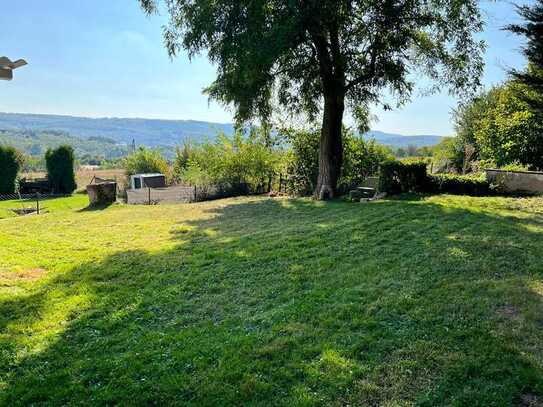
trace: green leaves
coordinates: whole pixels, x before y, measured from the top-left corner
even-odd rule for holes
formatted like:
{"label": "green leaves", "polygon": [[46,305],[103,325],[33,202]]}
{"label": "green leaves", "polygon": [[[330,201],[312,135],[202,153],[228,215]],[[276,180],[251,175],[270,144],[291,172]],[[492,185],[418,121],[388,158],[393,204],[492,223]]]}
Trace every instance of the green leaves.
{"label": "green leaves", "polygon": [[506,29],[518,35],[525,37],[526,43],[523,52],[528,61],[528,65],[525,70],[521,72],[514,70],[511,73],[514,79],[532,89],[532,93],[524,95],[524,100],[528,102],[530,108],[540,113],[543,112],[543,32],[542,28],[543,24],[543,2],[539,0],[529,5],[519,6],[517,10],[520,17],[524,20],[522,24],[515,24],[507,26]]}
{"label": "green leaves", "polygon": [[484,93],[459,110],[456,117],[458,135],[462,143],[474,145],[479,159],[494,161],[499,167],[516,162],[535,168],[543,168],[543,129],[541,123],[541,115],[534,112],[526,101],[534,91],[518,82],[508,82]]}
{"label": "green leaves", "polygon": [[176,177],[182,182],[203,187],[208,186],[222,187],[226,189],[237,188],[242,184],[248,187],[248,192],[261,192],[265,190],[268,183],[278,170],[282,154],[281,150],[272,148],[265,134],[256,134],[244,135],[240,130],[231,137],[222,134],[215,142],[207,142],[200,145],[194,146],[187,150],[178,150],[177,164],[186,163],[182,165],[177,165],[176,172]]}
{"label": "green leaves", "polygon": [[74,170],[74,152],[72,147],[68,145],[64,145],[54,149],[47,149],[45,156],[48,179],[54,193],[67,194],[71,194],[77,187]]}
{"label": "green leaves", "polygon": [[[292,192],[302,195],[310,194],[314,189],[318,174],[319,164],[319,148],[320,132],[316,130],[304,130],[287,129],[281,131],[291,148],[287,160],[288,187]],[[344,157],[339,184],[339,189],[344,192],[351,188],[359,185],[369,176],[377,174],[380,164],[393,158],[390,148],[378,144],[373,140],[368,142],[348,129],[343,131]]]}
{"label": "green leaves", "polygon": [[[173,56],[183,47],[190,56],[204,52],[217,68],[217,78],[205,91],[210,98],[234,108],[237,124],[256,118],[269,124],[277,107],[293,116],[303,115],[313,122],[322,112],[323,134],[320,156],[319,177],[314,194],[318,199],[334,196],[343,158],[341,126],[346,106],[352,110],[361,127],[367,127],[366,116],[356,108],[380,102],[382,94],[387,91],[396,97],[398,105],[407,102],[421,74],[429,77],[435,85],[429,89],[434,90],[447,86],[453,94],[468,93],[478,86],[483,66],[481,54],[483,45],[472,36],[483,28],[477,0],[214,0],[165,0],[171,20],[165,29],[164,38],[169,53]],[[139,0],[147,12],[156,12],[158,0]],[[325,118],[333,118],[328,124]]]}
{"label": "green leaves", "polygon": [[147,149],[149,148],[141,147],[123,160],[123,166],[125,169],[127,175],[132,175],[140,173],[160,173],[165,175],[168,180],[171,178],[171,175],[168,163],[161,154],[159,150]]}
{"label": "green leaves", "polygon": [[11,147],[0,145],[0,194],[11,194],[15,192],[17,176],[21,168],[23,161],[22,155],[18,151]]}
{"label": "green leaves", "polygon": [[[166,0],[166,5],[170,19],[164,31],[165,44],[172,57],[183,47],[191,56],[204,52],[217,67],[217,78],[205,91],[211,98],[234,107],[239,122],[258,117],[269,120],[275,107],[279,106],[295,114],[303,112],[314,118],[318,114],[327,83],[346,95],[350,107],[379,101],[382,90],[391,90],[402,103],[407,100],[415,84],[413,73],[418,72],[430,77],[438,86],[449,85],[453,93],[469,91],[476,87],[483,66],[481,56],[483,45],[474,39],[473,34],[481,30],[482,22],[476,0],[404,0],[400,1],[340,0],[303,1],[281,0]],[[156,12],[159,1],[140,0],[142,7],[149,13]]]}

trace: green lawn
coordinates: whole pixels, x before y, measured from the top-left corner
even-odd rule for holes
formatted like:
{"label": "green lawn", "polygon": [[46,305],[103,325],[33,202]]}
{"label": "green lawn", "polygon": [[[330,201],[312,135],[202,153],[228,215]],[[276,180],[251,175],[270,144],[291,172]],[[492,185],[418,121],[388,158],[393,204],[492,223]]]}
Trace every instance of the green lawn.
{"label": "green lawn", "polygon": [[[72,196],[64,198],[42,198],[39,202],[40,211],[43,213],[54,212],[61,210],[76,209],[80,209],[89,203],[87,194],[76,194]],[[16,200],[0,201],[0,220],[6,218],[17,216],[14,210],[27,209],[36,209],[37,205],[36,200],[32,199],[26,200]]]}
{"label": "green lawn", "polygon": [[78,196],[51,205],[49,214],[0,219],[0,405],[25,405],[33,403],[85,405],[109,404],[134,405],[162,404],[227,405],[458,405],[475,406],[540,405],[543,399],[543,198],[412,197],[361,204],[261,198],[242,198],[188,205],[135,206],[115,205],[103,210],[81,210],[86,201]]}

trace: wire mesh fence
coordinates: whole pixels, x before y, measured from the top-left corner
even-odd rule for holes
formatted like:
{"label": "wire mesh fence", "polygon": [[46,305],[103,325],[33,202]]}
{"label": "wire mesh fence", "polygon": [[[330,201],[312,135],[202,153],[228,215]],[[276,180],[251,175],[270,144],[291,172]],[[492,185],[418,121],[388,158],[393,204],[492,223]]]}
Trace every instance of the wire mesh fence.
{"label": "wire mesh fence", "polygon": [[256,194],[268,192],[264,188],[254,191],[251,190],[247,184],[243,183],[232,185],[186,186],[179,185],[159,188],[152,188],[148,187],[137,189],[128,189],[125,191],[126,195],[126,202],[129,204],[139,204],[152,205],[162,203],[182,203],[199,202],[209,200],[238,196]]}
{"label": "wire mesh fence", "polygon": [[11,194],[0,194],[0,201],[20,200],[18,201],[41,199],[41,200],[46,199],[61,197],[65,197],[65,194],[43,193],[26,193],[24,194],[15,193]]}
{"label": "wire mesh fence", "polygon": [[32,193],[24,194],[16,193],[14,194],[0,194],[0,200],[4,209],[10,210],[19,215],[34,213],[39,214],[45,210],[44,203],[46,201],[54,198],[65,197],[65,194],[50,194]]}
{"label": "wire mesh fence", "polygon": [[173,187],[157,188],[150,188],[132,189],[126,190],[126,199],[128,204],[148,204],[146,205],[157,204],[163,202],[194,202],[196,195],[196,188],[188,186],[171,186]]}

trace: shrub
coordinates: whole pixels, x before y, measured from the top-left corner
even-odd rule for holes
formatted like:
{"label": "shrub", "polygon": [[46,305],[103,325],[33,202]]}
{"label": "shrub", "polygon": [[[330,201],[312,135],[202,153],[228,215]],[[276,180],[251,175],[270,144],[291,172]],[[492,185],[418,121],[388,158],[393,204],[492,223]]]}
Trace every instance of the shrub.
{"label": "shrub", "polygon": [[515,162],[501,167],[500,169],[507,171],[529,171],[529,170],[528,166],[520,164],[519,162]]}
{"label": "shrub", "polygon": [[287,156],[286,173],[287,171],[287,189],[289,192],[301,195],[308,195],[312,194],[316,186],[319,168],[319,156],[320,134],[320,130],[311,130],[283,129],[282,134],[286,141],[291,146]]}
{"label": "shrub", "polygon": [[447,174],[431,175],[427,174],[426,163],[404,163],[397,161],[391,161],[381,165],[379,191],[392,194],[411,192],[447,193],[452,194],[479,196],[483,196],[492,194],[492,190],[489,183],[481,176],[467,176]]}
{"label": "shrub", "polygon": [[480,196],[484,196],[491,195],[493,192],[488,182],[483,177],[477,177],[457,175],[447,174],[441,174],[437,175],[430,175],[427,182],[426,191],[436,193],[445,193],[461,195]]}
{"label": "shrub", "polygon": [[391,194],[395,194],[407,192],[421,192],[425,190],[428,176],[427,175],[427,166],[425,162],[404,163],[397,161],[389,161],[381,164],[380,168],[379,191]]}
{"label": "shrub", "polygon": [[431,165],[432,161],[432,157],[403,157],[405,158],[401,158],[398,160],[404,164],[422,164]]}
{"label": "shrub", "polygon": [[380,165],[385,162],[392,160],[393,156],[389,148],[379,144],[375,140],[365,141],[362,137],[358,137],[350,132],[346,132],[344,142],[344,159],[341,176],[339,181],[338,190],[341,192],[345,192],[359,185],[368,177],[378,174]]}
{"label": "shrub", "polygon": [[[288,191],[303,195],[311,194],[316,185],[319,167],[319,150],[320,130],[306,130],[289,129],[281,131],[290,147],[287,161]],[[338,181],[338,192],[345,192],[351,188],[360,184],[368,177],[378,173],[380,164],[393,158],[391,150],[387,147],[380,145],[373,140],[367,141],[344,128],[343,135],[344,156],[341,175]]]}
{"label": "shrub", "polygon": [[188,169],[190,157],[194,155],[195,146],[189,141],[185,141],[182,148],[178,146],[176,148],[176,156],[173,165],[173,174],[174,178],[177,182],[181,181],[179,176]]}
{"label": "shrub", "polygon": [[198,186],[214,186],[228,194],[234,195],[263,192],[269,188],[271,180],[278,171],[282,154],[281,150],[272,148],[267,137],[263,134],[254,131],[247,135],[240,131],[229,137],[223,134],[214,141],[191,146],[183,149],[178,149],[175,168],[176,172],[176,178],[185,183]]}
{"label": "shrub", "polygon": [[470,154],[471,149],[467,148],[468,143],[463,143],[459,137],[446,137],[438,144],[432,147],[432,163],[433,172],[444,173],[460,173],[470,168],[474,159]]}
{"label": "shrub", "polygon": [[23,163],[22,154],[13,148],[5,146],[0,146],[0,193],[10,194],[15,192],[17,183],[17,176]]}
{"label": "shrub", "polygon": [[58,193],[71,194],[77,187],[74,170],[74,152],[72,146],[64,145],[54,149],[47,149],[45,156],[48,180],[54,193]]}
{"label": "shrub", "polygon": [[123,166],[127,176],[143,173],[160,173],[165,175],[168,181],[170,180],[171,172],[167,161],[163,157],[159,150],[144,148],[146,147],[140,147],[133,153],[126,157],[123,161]]}

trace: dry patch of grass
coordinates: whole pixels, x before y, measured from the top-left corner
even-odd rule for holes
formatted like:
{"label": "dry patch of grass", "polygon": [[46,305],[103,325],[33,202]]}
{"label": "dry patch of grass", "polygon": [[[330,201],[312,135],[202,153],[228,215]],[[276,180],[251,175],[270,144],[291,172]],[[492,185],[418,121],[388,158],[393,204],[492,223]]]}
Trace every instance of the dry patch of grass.
{"label": "dry patch of grass", "polygon": [[34,268],[18,271],[0,271],[0,281],[5,281],[15,283],[19,281],[33,281],[37,280],[41,278],[46,274],[46,270],[41,268]]}
{"label": "dry patch of grass", "polygon": [[113,179],[117,180],[117,183],[122,186],[126,181],[126,175],[124,169],[107,169],[103,170],[99,169],[79,169],[76,173],[76,181],[79,189],[83,189],[92,181],[93,177],[96,177],[104,179]]}

